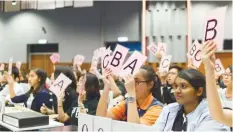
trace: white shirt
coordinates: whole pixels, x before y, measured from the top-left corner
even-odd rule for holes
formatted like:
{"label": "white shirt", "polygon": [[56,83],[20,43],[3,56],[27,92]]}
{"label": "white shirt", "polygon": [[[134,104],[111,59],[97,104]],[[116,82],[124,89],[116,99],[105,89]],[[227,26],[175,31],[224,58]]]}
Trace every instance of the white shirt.
{"label": "white shirt", "polygon": [[222,107],[227,107],[232,109],[232,98],[227,98],[226,95],[226,88],[224,89],[219,88],[218,91],[219,96],[221,101]]}
{"label": "white shirt", "polygon": [[[26,89],[28,88],[24,87],[18,83],[16,81],[14,84],[14,91],[17,97],[18,96],[26,93],[28,91]],[[11,102],[9,89],[9,85],[6,85],[4,89],[0,92],[0,99],[3,100],[7,100]]]}

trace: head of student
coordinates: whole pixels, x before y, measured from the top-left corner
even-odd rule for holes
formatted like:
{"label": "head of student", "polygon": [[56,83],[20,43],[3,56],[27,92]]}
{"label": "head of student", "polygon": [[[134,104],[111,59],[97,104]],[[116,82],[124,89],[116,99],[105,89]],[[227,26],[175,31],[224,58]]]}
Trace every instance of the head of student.
{"label": "head of student", "polygon": [[62,73],[72,81],[72,83],[67,87],[69,88],[76,89],[77,85],[76,87],[76,81],[75,76],[72,70],[73,69],[67,66],[56,66],[54,74],[54,80],[56,80],[61,73]]}
{"label": "head of student", "polygon": [[19,76],[20,74],[18,68],[13,66],[12,69],[12,76],[15,81],[19,81]]}
{"label": "head of student", "polygon": [[147,98],[152,92],[152,95],[155,94],[156,88],[156,84],[158,80],[158,76],[156,74],[154,70],[151,66],[142,66],[135,74],[134,76],[135,82],[136,98],[138,99],[142,99]]}
{"label": "head of student", "polygon": [[[82,75],[79,79],[76,91],[78,94],[80,91],[80,89],[84,89],[82,90],[86,91],[86,98],[87,100],[91,100],[95,98],[100,98],[100,91],[99,93],[100,87],[99,81],[97,77],[97,76],[91,73],[87,73],[83,75]],[[86,77],[86,82],[84,82],[85,80]],[[80,87],[85,86],[82,88]],[[83,84],[84,83],[86,84]]]}
{"label": "head of student", "polygon": [[182,68],[176,65],[171,65],[169,69],[169,70],[168,74],[167,79],[166,78],[168,84],[171,85],[175,82],[175,80],[178,75],[178,74],[182,69]]}
{"label": "head of student", "polygon": [[47,76],[46,72],[42,69],[37,68],[39,69],[34,69],[30,70],[28,78],[28,82],[34,92],[35,93],[45,88],[45,84]]}
{"label": "head of student", "polygon": [[230,67],[229,65],[227,69],[226,69],[224,74],[223,75],[223,81],[225,86],[227,86],[227,88],[232,88],[232,64]]}
{"label": "head of student", "polygon": [[194,69],[188,69],[180,71],[175,81],[174,87],[175,93],[175,97],[177,102],[182,105],[191,104],[199,104],[199,103],[202,99],[206,97],[206,83],[205,76],[200,72]]}

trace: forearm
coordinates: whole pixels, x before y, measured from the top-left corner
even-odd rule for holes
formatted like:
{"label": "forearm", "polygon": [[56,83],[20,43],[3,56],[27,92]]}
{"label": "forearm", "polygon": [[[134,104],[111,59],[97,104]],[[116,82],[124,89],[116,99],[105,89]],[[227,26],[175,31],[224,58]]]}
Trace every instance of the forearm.
{"label": "forearm", "polygon": [[118,87],[115,82],[113,83],[112,84],[111,89],[113,92],[113,94],[114,98],[122,94],[121,93],[121,92],[119,88]]}
{"label": "forearm", "polygon": [[96,115],[99,116],[106,117],[107,116],[108,102],[109,90],[108,89],[104,89],[99,101],[97,108]]}
{"label": "forearm", "polygon": [[65,122],[66,121],[65,118],[66,113],[64,112],[63,107],[63,103],[59,102],[58,103],[58,118],[60,122]]}
{"label": "forearm", "polygon": [[128,103],[128,107],[127,114],[128,115],[127,118],[127,122],[140,124],[140,119],[138,114],[136,101],[135,101],[131,103]]}
{"label": "forearm", "polygon": [[10,98],[14,98],[16,95],[14,89],[14,84],[12,83],[13,84],[9,84],[9,88]]}
{"label": "forearm", "polygon": [[207,97],[209,109],[211,115],[213,119],[218,120],[216,121],[221,121],[225,117],[223,111],[220,99],[218,94],[217,87],[215,79],[215,73],[214,68],[209,67],[205,67],[206,71],[206,83]]}
{"label": "forearm", "polygon": [[47,113],[48,115],[55,114],[55,111],[51,109],[47,108]]}

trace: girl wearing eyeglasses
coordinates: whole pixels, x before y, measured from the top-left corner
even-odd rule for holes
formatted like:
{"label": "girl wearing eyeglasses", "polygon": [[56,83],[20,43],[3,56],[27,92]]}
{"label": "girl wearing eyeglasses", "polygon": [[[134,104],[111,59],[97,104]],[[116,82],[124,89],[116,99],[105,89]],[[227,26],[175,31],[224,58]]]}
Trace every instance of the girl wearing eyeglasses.
{"label": "girl wearing eyeglasses", "polygon": [[152,93],[156,88],[156,84],[158,79],[155,72],[152,67],[148,66],[142,66],[137,72],[134,76],[130,75],[129,75],[124,78],[125,82],[125,87],[127,91],[128,95],[128,97],[123,101],[118,104],[112,108],[108,110],[107,111],[108,101],[108,95],[111,88],[110,79],[111,75],[104,78],[104,84],[105,84],[102,96],[101,96],[97,109],[97,116],[107,117],[115,120],[126,121],[128,122],[141,124],[150,125],[154,124],[160,114],[162,108],[162,104],[156,99],[153,97]]}

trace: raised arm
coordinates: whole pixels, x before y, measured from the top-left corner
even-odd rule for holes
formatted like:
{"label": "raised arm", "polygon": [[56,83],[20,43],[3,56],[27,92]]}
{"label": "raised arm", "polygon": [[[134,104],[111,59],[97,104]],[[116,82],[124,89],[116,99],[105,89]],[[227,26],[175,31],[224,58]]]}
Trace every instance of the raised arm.
{"label": "raised arm", "polygon": [[213,41],[210,41],[206,42],[202,50],[202,60],[204,64],[205,68],[206,76],[206,81],[207,97],[209,109],[211,115],[213,119],[219,122],[228,126],[232,126],[232,116],[233,112],[230,110],[224,110],[222,107],[220,99],[218,94],[217,87],[215,79],[215,56],[214,54],[216,50],[216,43],[213,42]]}
{"label": "raised arm", "polygon": [[106,77],[105,76],[103,80],[104,82],[104,89],[99,101],[96,113],[97,116],[107,117],[108,101],[109,94],[110,88],[110,84],[109,79],[108,81]]}

